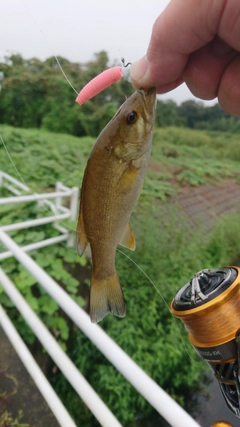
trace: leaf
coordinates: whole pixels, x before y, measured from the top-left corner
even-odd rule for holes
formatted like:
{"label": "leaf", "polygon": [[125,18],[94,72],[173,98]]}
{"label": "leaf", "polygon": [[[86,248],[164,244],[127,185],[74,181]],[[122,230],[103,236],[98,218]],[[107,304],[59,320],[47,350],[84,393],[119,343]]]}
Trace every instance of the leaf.
{"label": "leaf", "polygon": [[24,290],[24,289],[34,285],[36,283],[36,279],[32,276],[26,271],[21,271],[15,278],[15,282],[20,290]]}
{"label": "leaf", "polygon": [[54,260],[54,256],[52,256],[50,250],[49,253],[46,255],[42,253],[37,253],[37,255],[35,259],[36,263],[42,267],[46,267],[50,265],[51,265],[52,261]]}
{"label": "leaf", "polygon": [[79,281],[73,277],[70,277],[68,281],[68,285],[69,285],[73,287],[78,287],[79,285]]}
{"label": "leaf", "polygon": [[69,248],[68,252],[65,254],[64,259],[65,262],[71,263],[75,262],[76,256],[76,252],[72,250],[74,249],[70,248]]}
{"label": "leaf", "polygon": [[67,284],[66,289],[70,294],[76,294],[77,293],[77,289],[75,287],[68,285]]}
{"label": "leaf", "polygon": [[59,331],[61,335],[62,339],[67,340],[69,336],[69,330],[66,320],[61,317],[54,317],[53,320],[52,324],[55,329],[59,330]]}
{"label": "leaf", "polygon": [[54,314],[58,309],[59,308],[58,305],[55,300],[54,300],[46,294],[44,295],[42,295],[38,298],[39,306],[42,312],[46,313],[50,315]]}
{"label": "leaf", "polygon": [[29,294],[25,295],[25,298],[28,303],[33,310],[36,311],[39,309],[39,303],[38,299],[34,297],[31,293],[27,293]]}
{"label": "leaf", "polygon": [[85,300],[80,296],[71,295],[72,299],[81,307],[83,307],[85,304]]}
{"label": "leaf", "polygon": [[80,258],[79,255],[77,261],[82,267],[86,266],[87,262],[87,259],[85,255],[83,254]]}

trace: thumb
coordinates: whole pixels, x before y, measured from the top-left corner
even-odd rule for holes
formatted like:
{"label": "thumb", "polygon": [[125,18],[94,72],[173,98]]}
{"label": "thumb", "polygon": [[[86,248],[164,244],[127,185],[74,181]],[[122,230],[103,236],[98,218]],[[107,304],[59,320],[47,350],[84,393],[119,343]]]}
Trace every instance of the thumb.
{"label": "thumb", "polygon": [[130,73],[133,86],[137,88],[156,86],[160,91],[161,86],[172,89],[182,82],[182,73],[187,63],[190,54],[211,41],[215,37],[224,8],[226,1],[222,0],[171,0],[169,4],[163,12],[157,19],[153,26],[152,33],[147,53],[144,57],[134,63],[131,68]]}

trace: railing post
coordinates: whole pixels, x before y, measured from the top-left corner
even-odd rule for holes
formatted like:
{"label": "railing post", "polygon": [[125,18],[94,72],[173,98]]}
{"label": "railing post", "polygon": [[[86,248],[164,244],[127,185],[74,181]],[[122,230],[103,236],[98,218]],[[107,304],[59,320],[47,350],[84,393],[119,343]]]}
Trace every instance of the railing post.
{"label": "railing post", "polygon": [[[70,201],[70,220],[73,221],[76,219],[78,213],[79,195],[79,190],[77,187],[73,187],[72,189],[72,193]],[[72,247],[75,245],[76,237],[75,238],[76,232],[69,230],[69,234],[67,242],[67,247]]]}
{"label": "railing post", "polygon": [[[62,204],[62,198],[63,197],[59,196],[55,199],[55,204],[57,212],[58,212],[59,208]],[[62,182],[58,181],[57,180],[55,187],[56,192],[60,192],[62,189],[61,190]]]}
{"label": "railing post", "polygon": [[72,190],[72,194],[70,202],[70,220],[74,221],[76,219],[78,212],[79,193],[79,189],[77,187],[73,187]]}

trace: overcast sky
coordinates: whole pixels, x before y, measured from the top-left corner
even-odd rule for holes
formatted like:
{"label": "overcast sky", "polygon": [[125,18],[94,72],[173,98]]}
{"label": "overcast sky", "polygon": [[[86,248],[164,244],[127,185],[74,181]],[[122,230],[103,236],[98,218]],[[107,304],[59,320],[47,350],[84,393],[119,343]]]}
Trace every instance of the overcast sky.
{"label": "overcast sky", "polygon": [[[144,55],[150,38],[152,25],[157,17],[170,1],[167,0],[55,0],[0,0],[0,61],[7,53],[19,53],[26,59],[36,57],[43,60],[53,55],[65,57],[71,61],[84,63],[92,59],[95,52],[103,50],[107,51],[111,61],[118,59],[121,66],[120,58],[124,57],[126,61],[132,62]],[[181,87],[160,97],[160,99],[174,99],[178,104],[188,99],[195,99],[186,86],[182,85]]]}

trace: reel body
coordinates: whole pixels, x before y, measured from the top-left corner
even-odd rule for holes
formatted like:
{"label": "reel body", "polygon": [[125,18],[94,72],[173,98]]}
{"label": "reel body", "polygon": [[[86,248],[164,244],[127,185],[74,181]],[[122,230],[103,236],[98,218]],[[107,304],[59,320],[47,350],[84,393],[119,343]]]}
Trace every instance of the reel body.
{"label": "reel body", "polygon": [[189,340],[199,355],[208,363],[219,383],[222,392],[228,406],[235,415],[240,418],[240,332],[238,332],[240,325],[240,267],[225,267],[223,268],[209,270],[209,269],[202,270],[194,275],[190,281],[178,291],[171,305],[171,311],[174,316],[181,319],[189,333]]}

